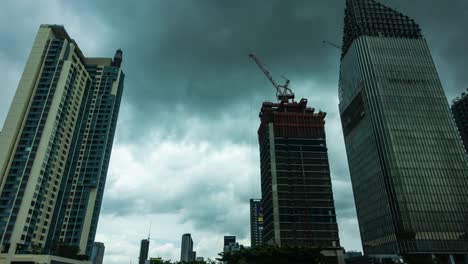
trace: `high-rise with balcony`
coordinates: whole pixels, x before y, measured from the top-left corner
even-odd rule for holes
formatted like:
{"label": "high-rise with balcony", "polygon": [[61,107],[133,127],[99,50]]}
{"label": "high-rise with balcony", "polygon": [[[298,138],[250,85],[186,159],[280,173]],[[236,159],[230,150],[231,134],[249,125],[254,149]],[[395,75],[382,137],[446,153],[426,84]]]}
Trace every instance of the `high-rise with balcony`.
{"label": "high-rise with balcony", "polygon": [[260,112],[261,123],[258,132],[260,153],[262,205],[263,213],[263,244],[280,246],[320,247],[325,250],[321,253],[327,256],[342,256],[338,233],[329,164],[325,132],[325,112],[316,112],[313,108],[307,107],[307,100],[302,98],[299,102],[283,100],[279,103],[264,102]]}
{"label": "high-rise with balcony", "polygon": [[[462,93],[461,97],[457,97],[452,103],[451,110],[459,131],[460,137],[463,141],[466,153],[468,154],[468,93],[463,93]],[[468,88],[467,91],[468,92]]]}
{"label": "high-rise with balcony", "polygon": [[118,50],[112,58],[88,58],[84,56],[77,44],[67,33],[63,26],[55,25],[41,25],[38,32],[0,135],[0,259],[14,259],[16,255],[39,254],[53,254],[58,245],[78,246],[80,250],[79,254],[90,256],[96,232],[106,178],[123,88],[124,75],[121,69],[122,51]]}
{"label": "high-rise with balcony", "polygon": [[466,193],[468,186],[468,160],[451,114],[450,109],[427,43],[418,24],[412,19],[374,0],[347,0],[346,5],[339,89],[339,107],[363,247],[366,254],[377,256],[389,255],[431,258],[431,256],[443,255],[455,259],[468,252],[468,197]]}

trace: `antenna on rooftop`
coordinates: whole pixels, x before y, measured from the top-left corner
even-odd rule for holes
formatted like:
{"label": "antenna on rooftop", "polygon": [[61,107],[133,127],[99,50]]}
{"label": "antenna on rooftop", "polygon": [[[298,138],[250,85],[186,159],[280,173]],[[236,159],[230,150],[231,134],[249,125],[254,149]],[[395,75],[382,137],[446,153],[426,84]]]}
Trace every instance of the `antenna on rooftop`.
{"label": "antenna on rooftop", "polygon": [[152,221],[150,221],[149,229],[148,236],[148,242],[150,240],[150,236],[151,230]]}

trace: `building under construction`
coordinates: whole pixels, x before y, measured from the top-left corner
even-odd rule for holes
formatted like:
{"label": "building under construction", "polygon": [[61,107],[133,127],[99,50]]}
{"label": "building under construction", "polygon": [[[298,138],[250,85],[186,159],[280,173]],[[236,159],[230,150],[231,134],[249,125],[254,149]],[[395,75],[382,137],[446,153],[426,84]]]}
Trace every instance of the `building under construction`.
{"label": "building under construction", "polygon": [[340,245],[339,241],[331,182],[324,128],[324,119],[326,114],[322,112],[315,113],[313,108],[307,107],[307,100],[303,99],[299,102],[263,103],[260,114],[261,122],[258,132],[261,158],[261,181],[264,216],[264,227],[263,238],[264,242],[270,244],[296,246],[315,246],[336,247]]}
{"label": "building under construction", "polygon": [[299,102],[263,103],[260,114],[261,123],[258,132],[261,162],[261,183],[264,220],[263,239],[264,243],[280,246],[299,246],[329,248],[321,253],[332,258],[326,263],[340,263],[342,255],[338,233],[325,136],[324,124],[325,112],[316,113],[313,108],[307,107],[307,100],[303,99]]}
{"label": "building under construction", "polygon": [[264,102],[260,112],[261,123],[258,132],[260,151],[261,180],[263,222],[263,243],[279,246],[318,247],[322,249],[321,254],[325,256],[325,264],[344,263],[343,250],[340,246],[332,189],[324,126],[326,113],[320,111],[316,113],[314,109],[307,106],[307,99],[301,99],[298,103],[294,99],[295,95],[289,87],[290,81],[286,79],[285,85],[280,85],[276,83],[270,73],[262,63],[253,53],[248,56],[254,60],[276,89],[276,96],[279,103]]}

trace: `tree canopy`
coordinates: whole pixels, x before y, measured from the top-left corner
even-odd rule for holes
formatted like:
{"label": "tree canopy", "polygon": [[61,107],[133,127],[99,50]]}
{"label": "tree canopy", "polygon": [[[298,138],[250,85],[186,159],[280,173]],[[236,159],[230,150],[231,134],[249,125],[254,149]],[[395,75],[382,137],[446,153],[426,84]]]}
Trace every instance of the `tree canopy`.
{"label": "tree canopy", "polygon": [[220,257],[216,260],[222,261],[228,264],[265,264],[269,263],[288,264],[309,264],[320,263],[323,258],[320,248],[296,247],[287,247],[265,246],[259,246],[261,247],[247,248],[249,249],[244,248],[239,251],[220,253]]}

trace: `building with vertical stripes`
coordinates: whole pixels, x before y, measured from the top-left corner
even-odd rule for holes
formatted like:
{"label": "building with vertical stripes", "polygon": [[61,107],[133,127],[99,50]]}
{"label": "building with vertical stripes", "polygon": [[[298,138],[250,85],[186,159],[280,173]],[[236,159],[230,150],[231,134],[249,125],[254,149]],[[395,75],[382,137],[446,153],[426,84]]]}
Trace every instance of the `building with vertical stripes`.
{"label": "building with vertical stripes", "polygon": [[38,32],[0,135],[0,261],[30,254],[55,254],[59,246],[79,246],[79,254],[91,256],[101,205],[123,88],[124,75],[121,69],[122,51],[118,50],[113,58],[88,58],[84,56],[77,44],[67,33],[63,26],[55,25],[41,25]]}
{"label": "building with vertical stripes", "polygon": [[343,253],[340,246],[332,188],[325,131],[325,112],[316,112],[313,108],[307,107],[307,99],[301,99],[300,102],[284,100],[278,103],[264,102],[260,112],[261,123],[258,130],[258,136],[260,148],[261,183],[263,218],[263,243],[267,245],[303,247],[319,247],[325,250],[321,254],[332,257],[331,263],[343,262]]}
{"label": "building with vertical stripes", "polygon": [[468,160],[451,114],[450,109],[427,43],[418,24],[412,19],[374,0],[347,0],[346,5],[339,87],[339,107],[363,247],[365,254],[375,256],[419,256],[430,260],[435,256],[449,257],[453,259],[462,258],[468,251],[468,197],[466,193],[468,186]]}

